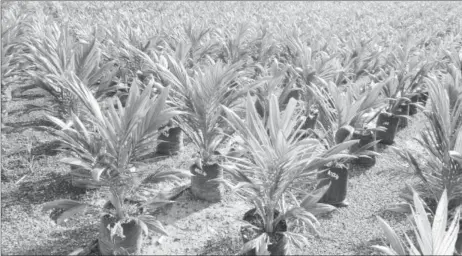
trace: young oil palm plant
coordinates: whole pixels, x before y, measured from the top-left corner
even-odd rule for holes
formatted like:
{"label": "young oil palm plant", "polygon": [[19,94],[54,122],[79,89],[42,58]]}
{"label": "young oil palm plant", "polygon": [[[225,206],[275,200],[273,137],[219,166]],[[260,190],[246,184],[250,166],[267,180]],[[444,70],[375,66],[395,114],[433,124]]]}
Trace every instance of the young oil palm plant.
{"label": "young oil palm plant", "polygon": [[229,85],[244,72],[238,72],[242,64],[240,62],[230,65],[219,62],[201,69],[195,69],[190,76],[183,65],[172,57],[167,55],[168,69],[161,65],[157,65],[158,74],[173,87],[171,97],[173,105],[185,114],[177,116],[179,126],[192,141],[199,151],[197,158],[191,168],[192,177],[191,182],[191,191],[198,198],[213,202],[220,201],[223,195],[223,188],[221,184],[209,181],[223,176],[223,171],[220,165],[222,159],[218,150],[228,138],[223,133],[230,133],[222,116],[221,104],[233,109],[239,108],[240,100],[247,90],[241,87],[230,89]]}
{"label": "young oil palm plant", "polygon": [[417,239],[417,244],[414,244],[407,234],[404,235],[408,244],[407,246],[392,229],[382,218],[378,217],[379,223],[386,236],[390,246],[380,246],[376,245],[371,246],[384,254],[389,255],[452,255],[458,252],[455,247],[457,236],[460,226],[460,207],[455,211],[451,224],[447,228],[448,220],[448,198],[446,190],[444,190],[439,201],[433,220],[433,226],[427,216],[422,200],[417,192],[413,191],[413,200],[414,208],[411,208],[413,220],[412,220],[414,232]]}
{"label": "young oil palm plant", "polygon": [[[276,60],[274,60],[270,68],[263,73],[264,77],[260,79],[255,88],[254,93],[256,98],[255,102],[255,106],[259,115],[266,120],[268,116],[269,110],[269,101],[270,95],[274,94],[278,95],[278,100],[280,108],[284,108],[290,98],[299,99],[298,90],[295,86],[296,86],[296,80],[291,78],[287,76],[287,71],[291,68],[286,65],[280,63]],[[292,92],[296,92],[295,94]]]}
{"label": "young oil palm plant", "polygon": [[101,53],[95,34],[90,43],[84,43],[79,41],[70,34],[67,24],[59,27],[55,24],[48,29],[48,34],[44,34],[39,37],[30,37],[20,44],[29,52],[20,56],[36,69],[27,71],[28,75],[34,80],[36,86],[42,89],[52,96],[49,103],[46,107],[33,105],[28,106],[29,111],[43,110],[48,113],[63,119],[69,118],[71,112],[79,115],[79,102],[75,96],[70,92],[68,88],[62,87],[62,83],[59,79],[50,79],[50,75],[58,78],[66,72],[71,71],[75,73],[83,83],[89,87],[98,99],[103,98],[106,93],[117,89],[116,86],[110,86],[114,79],[119,66],[116,61],[111,61],[101,66]]}
{"label": "young oil palm plant", "polygon": [[[460,86],[460,82],[443,84],[433,75],[429,75],[425,80],[431,101],[431,111],[425,111],[424,113],[428,121],[420,133],[420,138],[415,139],[425,150],[429,155],[424,157],[418,154],[405,149],[404,150],[393,148],[396,153],[409,163],[417,175],[422,181],[430,194],[418,191],[436,203],[444,190],[447,190],[449,205],[451,209],[462,203],[462,165],[461,159],[462,151],[462,90]],[[409,199],[411,195],[404,195],[404,197]],[[418,160],[425,159],[425,163]]]}
{"label": "young oil palm plant", "polygon": [[251,54],[251,50],[248,44],[245,40],[245,37],[252,32],[251,24],[248,22],[244,22],[236,25],[236,34],[233,34],[230,30],[226,30],[221,36],[222,49],[218,57],[224,62],[230,64],[234,64],[250,58]]}
{"label": "young oil palm plant", "polygon": [[280,46],[277,40],[276,40],[271,32],[271,28],[268,22],[264,22],[266,23],[261,24],[259,28],[256,32],[255,38],[251,42],[252,48],[254,49],[251,57],[256,64],[261,66],[257,71],[255,75],[258,76],[263,69],[269,64],[271,59],[276,55],[279,50]]}
{"label": "young oil palm plant", "polygon": [[289,69],[286,75],[297,82],[290,88],[286,88],[290,91],[285,99],[287,103],[288,98],[294,98],[302,100],[305,104],[305,112],[306,128],[313,128],[313,126],[317,121],[313,119],[316,115],[317,109],[315,102],[316,95],[314,95],[311,89],[313,87],[323,86],[324,82],[333,80],[337,74],[339,74],[341,67],[335,55],[331,55],[327,53],[325,48],[318,46],[318,48],[313,49],[302,42],[300,32],[295,29],[291,34],[287,35],[287,43],[286,47],[290,57],[288,60]]}
{"label": "young oil palm plant", "polygon": [[[368,111],[373,108],[378,108],[383,104],[379,99],[382,84],[375,85],[370,91],[360,96],[355,95],[351,86],[338,86],[331,81],[324,83],[324,88],[311,87],[311,91],[316,97],[317,104],[319,105],[319,131],[312,131],[323,143],[328,150],[338,144],[351,139],[355,131],[358,120]],[[329,166],[322,167],[327,170],[319,175],[319,178],[330,178],[332,182],[330,189],[325,195],[322,201],[340,206],[346,206],[346,192],[348,176],[349,159],[345,158],[337,161]],[[377,155],[377,153],[369,149],[378,144],[378,141],[373,141],[359,147],[355,147],[354,150],[350,150],[350,154],[367,157]],[[321,180],[318,186],[323,186],[327,180]]]}
{"label": "young oil palm plant", "polygon": [[[423,90],[422,85],[422,80],[431,69],[433,63],[420,59],[419,51],[415,45],[416,43],[410,33],[406,33],[401,39],[402,43],[390,50],[387,61],[387,66],[389,71],[388,82],[384,89],[385,97],[389,98],[389,106],[386,113],[380,115],[378,121],[383,121],[377,125],[380,125],[385,122],[396,124],[398,128],[405,128],[408,123],[409,110],[412,96],[418,93],[417,90]],[[386,133],[379,133],[379,136],[385,144],[393,144],[393,134],[387,134],[389,131],[393,133],[394,127],[391,125]]]}
{"label": "young oil palm plant", "polygon": [[5,10],[5,12],[2,20],[3,24],[1,31],[1,79],[0,83],[1,87],[1,94],[2,126],[5,124],[4,119],[8,114],[8,103],[12,98],[12,94],[13,88],[10,86],[13,80],[10,78],[17,76],[14,80],[18,80],[19,70],[19,64],[17,56],[21,49],[18,49],[18,43],[23,35],[22,26],[25,16],[17,14],[15,10]]}
{"label": "young oil palm plant", "polygon": [[192,67],[196,63],[202,63],[203,60],[209,58],[216,59],[219,53],[220,43],[218,39],[212,37],[217,37],[217,33],[211,28],[206,28],[203,26],[197,27],[193,27],[193,22],[189,21],[186,26],[185,23],[184,29],[189,40],[190,45],[189,50],[183,54],[186,55],[190,58],[190,66],[185,63],[186,67]]}
{"label": "young oil palm plant", "polygon": [[328,187],[323,187],[311,193],[306,193],[301,201],[296,199],[293,189],[302,183],[312,181],[320,167],[332,161],[352,156],[341,153],[358,141],[351,141],[340,143],[328,150],[324,149],[321,143],[315,138],[306,138],[302,139],[300,134],[301,126],[298,120],[301,116],[301,112],[297,108],[297,103],[296,99],[291,99],[284,111],[280,111],[277,97],[273,93],[270,97],[269,114],[267,121],[260,117],[249,95],[247,96],[245,121],[229,108],[223,106],[229,125],[235,130],[237,135],[242,140],[240,152],[235,152],[227,156],[228,161],[224,169],[231,174],[232,178],[231,182],[221,180],[244,198],[253,204],[255,208],[245,213],[243,220],[249,222],[241,230],[245,244],[241,252],[250,254],[289,255],[289,246],[293,245],[301,247],[307,242],[306,237],[298,234],[308,230],[315,231],[319,224],[314,215],[331,211],[336,208],[318,202]]}
{"label": "young oil palm plant", "polygon": [[374,49],[377,42],[377,38],[372,38],[367,41],[361,40],[354,35],[345,40],[339,36],[339,40],[347,46],[343,49],[340,49],[342,58],[341,59],[341,64],[343,68],[343,72],[341,76],[337,76],[340,81],[335,82],[338,84],[350,81],[356,81],[364,75],[375,74],[380,68],[386,64],[386,62],[382,56],[384,51]]}
{"label": "young oil palm plant", "polygon": [[[67,124],[54,117],[48,117],[62,129],[54,133],[63,139],[65,150],[73,155],[62,160],[90,172],[95,181],[104,180],[109,188],[109,199],[116,212],[104,212],[101,218],[99,233],[99,250],[104,255],[119,253],[130,253],[139,254],[142,240],[148,229],[165,234],[162,225],[151,216],[130,211],[131,207],[125,200],[129,194],[134,192],[141,181],[149,175],[151,181],[159,181],[167,179],[179,179],[179,175],[187,175],[181,171],[169,170],[153,170],[139,160],[156,149],[151,144],[157,140],[159,127],[180,112],[166,106],[168,88],[158,96],[152,97],[152,86],[148,86],[141,92],[136,83],[132,85],[126,107],[122,107],[119,100],[115,99],[118,109],[110,103],[108,113],[104,115],[91,91],[72,73],[64,79],[68,87],[81,101],[90,114],[87,121],[94,125],[95,131],[87,130],[78,116],[72,115],[72,124]],[[85,211],[88,205],[72,200],[58,200],[45,204],[44,210],[55,208],[65,209],[57,220],[61,222]],[[165,203],[169,201],[157,201],[153,203]],[[75,130],[68,126],[76,126]],[[149,208],[149,200],[145,206]]]}

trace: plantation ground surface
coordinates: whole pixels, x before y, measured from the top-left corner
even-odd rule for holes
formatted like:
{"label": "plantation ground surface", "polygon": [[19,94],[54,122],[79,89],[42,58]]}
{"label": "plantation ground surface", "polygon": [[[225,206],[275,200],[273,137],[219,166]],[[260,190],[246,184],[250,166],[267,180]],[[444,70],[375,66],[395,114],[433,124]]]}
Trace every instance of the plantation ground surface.
{"label": "plantation ground surface", "polygon": [[[50,211],[42,212],[42,204],[57,199],[72,199],[101,206],[106,202],[105,190],[84,190],[73,187],[70,182],[69,167],[58,161],[65,155],[53,151],[52,137],[43,132],[30,129],[31,126],[43,123],[45,119],[42,112],[23,113],[29,103],[46,105],[44,92],[39,90],[31,90],[24,93],[14,93],[11,101],[7,102],[8,116],[2,120],[1,191],[1,254],[6,255],[14,254],[63,255],[94,242],[98,234],[99,211],[90,209],[85,216],[69,220],[62,227],[56,224]],[[410,175],[409,167],[388,147],[380,146],[376,165],[369,169],[353,166],[349,172],[347,201],[351,204],[346,208],[341,208],[327,215],[318,217],[321,237],[310,236],[309,242],[303,250],[293,249],[293,254],[333,254],[370,255],[377,254],[370,246],[384,244],[382,232],[375,216],[383,217],[399,234],[410,231],[410,227],[405,215],[387,211],[387,206],[401,201],[399,195],[408,184],[416,184],[417,180]],[[239,232],[242,217],[252,206],[231,193],[227,193],[223,202],[212,204],[196,200],[187,189],[170,205],[151,214],[166,226],[169,236],[161,236],[151,233],[143,245],[143,255],[162,255],[171,254],[228,255],[237,253],[243,244]],[[375,15],[398,17],[393,25],[397,30],[412,24],[412,29],[418,30],[425,27],[425,17],[453,17],[461,5],[431,9],[439,3],[420,4],[417,9],[413,9],[413,3],[386,3],[385,13],[379,7],[371,8],[359,3],[318,3],[305,7],[282,2],[273,4],[262,2],[257,7],[239,3],[229,3],[214,6],[215,13],[208,13],[207,4],[203,3],[196,9],[192,6],[166,3],[159,4],[150,14],[155,24],[168,15],[178,23],[187,17],[211,24],[231,22],[241,17],[256,21],[281,16],[282,20],[292,17],[311,17],[321,24],[325,24],[322,18],[331,13],[330,23],[358,7],[363,13],[357,14],[358,22],[365,16],[369,20],[362,25],[367,26]],[[85,13],[79,9],[79,3],[69,2],[68,7],[70,12],[64,12],[60,4],[52,3],[48,6],[51,10],[47,15],[53,16],[59,21],[76,19],[90,30],[93,20],[85,17],[95,17],[95,20],[102,21],[96,16],[119,11],[96,5],[90,8],[91,12]],[[422,153],[422,147],[412,140],[417,136],[425,121],[423,114],[419,113],[411,118],[409,126],[397,134],[394,146]],[[192,163],[192,156],[196,149],[186,140],[184,151],[180,154],[151,164],[152,168],[163,166],[187,170]],[[140,6],[136,8],[132,7],[123,15],[137,20],[137,11],[145,12],[147,7]],[[175,184],[164,183],[152,186],[152,194],[171,189]],[[13,92],[24,86],[31,85],[27,81],[12,83]],[[260,8],[263,14],[248,11]],[[461,21],[452,19],[447,23],[455,24]],[[79,10],[74,17],[70,14],[73,10]],[[408,10],[413,10],[413,15],[406,15]]]}

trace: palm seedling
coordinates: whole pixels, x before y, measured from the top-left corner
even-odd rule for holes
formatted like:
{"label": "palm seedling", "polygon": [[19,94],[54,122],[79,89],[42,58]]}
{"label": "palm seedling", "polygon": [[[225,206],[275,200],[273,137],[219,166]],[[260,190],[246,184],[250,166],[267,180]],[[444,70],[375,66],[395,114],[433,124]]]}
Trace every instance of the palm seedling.
{"label": "palm seedling", "polygon": [[219,55],[218,58],[224,62],[229,64],[233,64],[241,61],[250,58],[251,54],[250,48],[245,40],[247,35],[251,32],[251,24],[247,22],[243,23],[238,23],[236,30],[237,30],[234,36],[230,30],[226,30],[222,36],[222,50]]}
{"label": "palm seedling", "polygon": [[[178,42],[176,45],[172,45],[174,52],[175,59],[179,61],[185,68],[188,74],[190,75],[195,67],[196,63],[199,67],[202,60],[209,59],[211,55],[213,56],[217,46],[217,44],[209,40],[208,42],[202,42],[211,31],[211,29],[193,29],[190,22],[189,25],[184,27],[184,29],[189,38],[190,42],[182,41]],[[168,125],[162,128],[163,132],[161,133],[159,138],[162,142],[159,143],[157,153],[159,154],[166,155],[177,154],[183,149],[183,130],[177,125],[180,121],[176,118],[169,121]],[[168,68],[168,60],[163,56],[155,53],[147,54],[138,50],[132,49],[140,55],[144,62],[142,69],[142,74],[145,76],[151,76],[158,90],[162,90],[163,86],[168,83],[158,72],[157,66],[161,66],[164,68]]]}
{"label": "palm seedling", "polygon": [[219,148],[228,138],[221,133],[230,133],[222,116],[221,104],[233,109],[239,108],[240,100],[247,89],[238,87],[230,89],[229,85],[243,73],[237,71],[243,63],[228,64],[218,63],[194,70],[190,76],[184,66],[172,57],[167,56],[168,64],[168,69],[157,64],[158,74],[172,86],[172,104],[185,114],[177,116],[178,124],[184,132],[198,149],[198,156],[191,168],[192,177],[191,182],[191,191],[198,198],[213,202],[220,201],[223,195],[223,186],[210,180],[222,177],[223,171],[220,165],[221,159]]}
{"label": "palm seedling", "polygon": [[437,207],[433,220],[433,225],[431,224],[421,198],[417,192],[413,191],[413,198],[414,208],[411,208],[412,212],[412,220],[414,233],[417,240],[417,245],[405,234],[407,245],[400,238],[382,218],[377,217],[380,225],[385,234],[390,246],[371,246],[383,254],[388,255],[452,255],[456,253],[456,241],[460,226],[460,207],[458,207],[453,216],[453,219],[448,228],[448,198],[447,191],[443,190],[442,194]]}
{"label": "palm seedling", "polygon": [[21,36],[23,35],[21,29],[24,16],[16,15],[13,10],[5,10],[5,14],[2,20],[4,23],[1,30],[1,83],[1,94],[2,98],[1,102],[2,118],[2,128],[4,124],[4,117],[6,117],[8,113],[8,103],[12,98],[11,78],[19,73],[18,70],[19,63],[18,63],[16,55],[19,50],[17,46]]}
{"label": "palm seedling", "polygon": [[[416,48],[413,44],[415,43],[409,34],[406,34],[402,43],[404,45],[395,47],[391,52],[387,61],[387,65],[390,69],[388,78],[388,82],[384,88],[384,94],[389,100],[389,105],[387,109],[388,113],[384,113],[379,116],[377,126],[381,126],[385,122],[396,124],[397,128],[405,128],[408,123],[408,116],[410,112],[410,105],[412,96],[421,94],[423,89],[422,86],[422,80],[431,68],[432,64],[429,63],[419,66],[420,61]],[[390,125],[385,133],[377,134],[384,144],[393,144],[393,139],[394,125]],[[413,109],[417,105],[413,103]]]}
{"label": "palm seedling", "polygon": [[[268,74],[262,73],[267,76],[265,76],[257,83],[258,85],[254,90],[256,99],[255,102],[255,106],[260,117],[265,119],[268,117],[269,105],[269,99],[270,95],[274,94],[278,94],[278,100],[280,108],[284,108],[290,98],[295,97],[293,98],[299,99],[298,90],[295,88],[296,84],[296,80],[291,78],[286,75],[289,69],[286,65],[278,63],[275,59],[271,67],[267,71]],[[295,94],[291,92],[297,92]]]}
{"label": "palm seedling", "polygon": [[[328,187],[323,187],[305,196],[302,200],[298,201],[292,192],[299,183],[305,183],[314,177],[318,168],[329,162],[345,157],[351,156],[340,153],[358,141],[343,142],[326,151],[317,139],[306,137],[302,139],[300,134],[301,126],[298,120],[301,116],[301,112],[297,108],[297,101],[291,98],[284,112],[280,110],[277,98],[274,94],[270,96],[269,115],[267,120],[260,118],[249,94],[247,98],[246,107],[246,116],[244,120],[229,108],[223,106],[228,122],[241,140],[241,151],[228,154],[225,170],[230,173],[232,178],[231,182],[220,180],[235,190],[246,200],[252,202],[254,208],[244,214],[244,221],[248,222],[241,230],[245,244],[241,252],[256,255],[288,255],[290,246],[295,245],[302,248],[307,238],[299,234],[307,230],[315,231],[319,224],[316,219],[315,214],[323,213],[335,210],[333,206],[317,203]],[[292,198],[292,205],[288,205]]]}
{"label": "palm seedling", "polygon": [[271,62],[271,61],[279,51],[280,46],[277,40],[275,39],[270,31],[271,28],[268,23],[263,23],[265,24],[260,25],[260,29],[255,33],[257,33],[254,39],[250,43],[253,49],[251,57],[253,59],[255,67],[255,73],[254,77],[258,77]]}
{"label": "palm seedling", "polygon": [[[325,83],[323,88],[312,87],[311,89],[319,106],[319,131],[312,131],[323,143],[327,149],[331,148],[338,144],[351,139],[355,131],[358,120],[371,109],[379,107],[381,103],[378,99],[382,87],[380,84],[376,85],[368,92],[356,98],[351,86],[338,86],[330,81]],[[322,167],[327,171],[320,173],[319,178],[330,178],[332,182],[330,189],[323,198],[323,202],[328,202],[335,205],[344,206],[348,205],[345,201],[346,195],[349,159],[340,159],[329,166]],[[379,141],[373,141],[360,147],[356,146],[350,150],[350,154],[367,157],[374,156],[378,154],[371,150]],[[322,186],[328,181],[325,179],[320,181],[318,186]]]}
{"label": "palm seedling", "polygon": [[[179,179],[179,175],[185,175],[181,171],[161,169],[153,170],[139,160],[156,149],[152,145],[157,139],[159,127],[180,112],[166,106],[168,88],[157,96],[152,97],[152,86],[148,86],[141,92],[136,83],[131,86],[127,107],[122,107],[119,100],[115,99],[118,109],[111,104],[107,113],[104,115],[96,99],[85,85],[75,75],[70,74],[65,80],[69,87],[91,114],[88,117],[95,127],[95,131],[87,130],[78,116],[72,115],[73,129],[56,117],[48,117],[62,129],[55,133],[64,140],[65,149],[74,155],[62,161],[90,171],[93,178],[97,181],[105,179],[109,188],[109,200],[115,211],[105,211],[101,218],[98,241],[100,252],[104,255],[112,254],[129,253],[139,254],[142,240],[148,229],[165,234],[165,230],[159,222],[149,215],[141,213],[133,212],[133,206],[129,204],[125,200],[129,194],[134,192],[141,181],[149,175],[151,181],[159,181],[171,179]],[[71,200],[57,200],[46,204],[43,209],[47,210],[55,208],[65,209],[63,213],[58,217],[58,224],[84,211],[89,205]],[[153,199],[145,203],[146,209],[152,204],[168,203],[169,201]]]}
{"label": "palm seedling", "polygon": [[28,72],[36,86],[42,89],[52,96],[49,103],[46,107],[31,105],[28,106],[29,111],[41,110],[65,120],[68,118],[71,112],[79,115],[79,102],[76,96],[71,93],[68,88],[62,87],[63,82],[58,79],[66,72],[70,71],[75,73],[83,83],[88,86],[99,100],[103,99],[108,92],[116,89],[116,86],[110,86],[118,69],[118,65],[114,60],[103,65],[100,65],[101,54],[97,40],[95,35],[89,43],[78,42],[70,33],[66,24],[60,27],[54,24],[48,28],[48,34],[44,34],[37,38],[30,37],[22,43],[29,53],[21,55],[36,68]]}
{"label": "palm seedling", "polygon": [[192,68],[195,63],[201,63],[205,59],[210,58],[214,59],[217,58],[220,46],[218,39],[211,40],[213,36],[216,36],[216,32],[212,28],[198,27],[193,27],[193,23],[190,21],[184,26],[184,30],[189,40],[189,44],[188,51],[185,51],[184,56],[188,56],[188,60],[183,61],[184,65],[188,68]]}
{"label": "palm seedling", "polygon": [[342,60],[341,63],[343,70],[342,75],[337,77],[340,81],[336,81],[337,84],[346,83],[349,81],[356,81],[365,75],[371,75],[375,74],[380,67],[385,64],[382,58],[382,51],[378,50],[374,50],[373,48],[376,43],[376,38],[372,38],[367,41],[363,41],[354,36],[350,36],[350,38],[346,41],[339,36],[339,40],[346,45],[345,49],[341,49]]}
{"label": "palm seedling", "polygon": [[338,74],[340,70],[340,66],[335,55],[329,55],[321,45],[317,49],[313,49],[303,43],[300,37],[300,33],[295,29],[293,33],[287,36],[287,45],[286,47],[290,57],[289,60],[289,69],[288,76],[294,78],[296,82],[289,90],[288,96],[284,98],[286,102],[291,98],[300,99],[305,103],[305,129],[314,127],[317,118],[318,112],[315,102],[315,96],[312,92],[311,87],[323,86],[322,84],[326,81],[333,80],[336,74]]}
{"label": "palm seedling", "polygon": [[[431,111],[425,111],[424,113],[428,122],[420,133],[420,137],[415,140],[424,148],[428,155],[424,157],[419,154],[411,152],[408,150],[399,150],[394,147],[394,151],[406,161],[414,169],[416,174],[422,181],[424,186],[417,188],[419,192],[432,201],[437,202],[444,190],[447,189],[448,202],[450,209],[453,209],[462,203],[462,134],[461,130],[462,116],[462,90],[460,86],[460,82],[443,84],[434,76],[432,75],[425,79],[428,88],[431,101]],[[409,200],[410,196],[407,194],[403,194],[404,198]],[[425,163],[422,162],[417,159],[425,159]]]}

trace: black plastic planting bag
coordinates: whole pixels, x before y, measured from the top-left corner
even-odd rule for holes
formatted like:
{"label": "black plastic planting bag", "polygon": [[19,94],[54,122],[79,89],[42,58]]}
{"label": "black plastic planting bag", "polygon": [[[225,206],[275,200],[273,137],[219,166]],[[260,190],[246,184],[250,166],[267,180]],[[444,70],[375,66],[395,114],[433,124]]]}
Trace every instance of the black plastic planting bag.
{"label": "black plastic planting bag", "polygon": [[[283,235],[278,232],[283,232],[287,231],[287,225],[285,220],[281,220],[276,226],[273,233],[269,234],[271,244],[267,248],[271,255],[282,255],[280,256],[288,255],[287,247],[288,239]],[[263,230],[263,221],[261,216],[257,212],[255,208],[245,212],[243,220]],[[241,227],[241,234],[244,244],[260,235],[255,229]],[[243,254],[246,255],[251,256],[257,255],[255,248]],[[280,213],[276,209],[274,213],[274,218],[277,218]]]}
{"label": "black plastic planting bag", "polygon": [[347,192],[348,176],[348,164],[340,167],[334,166],[326,166],[321,169],[323,171],[319,173],[317,177],[320,181],[317,186],[316,189],[326,186],[330,181],[331,185],[330,186],[324,195],[320,200],[319,203],[324,203],[334,205],[339,205],[345,202]]}
{"label": "black plastic planting bag", "polygon": [[[375,133],[371,130],[357,129],[353,134],[352,139],[354,140],[358,139],[360,140],[358,144],[353,145],[350,150],[350,152],[353,152],[370,143],[374,142],[376,139]],[[376,159],[375,155],[370,155],[372,156],[360,156],[357,158],[352,160],[352,163],[364,166],[371,166],[375,165],[376,161]],[[375,146],[371,146],[371,147],[366,150],[375,151],[376,151]]]}
{"label": "black plastic planting bag", "polygon": [[379,114],[376,125],[377,127],[381,126],[387,129],[384,131],[377,131],[377,140],[381,140],[382,145],[383,144],[390,145],[394,143],[394,139],[397,131],[399,121],[398,117],[390,113],[386,112]]}

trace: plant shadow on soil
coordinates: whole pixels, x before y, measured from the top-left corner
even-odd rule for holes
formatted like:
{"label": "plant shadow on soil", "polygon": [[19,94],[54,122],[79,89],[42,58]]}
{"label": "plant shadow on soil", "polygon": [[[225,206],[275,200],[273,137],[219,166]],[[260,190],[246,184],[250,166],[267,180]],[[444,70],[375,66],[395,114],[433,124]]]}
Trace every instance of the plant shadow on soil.
{"label": "plant shadow on soil", "polygon": [[15,95],[14,98],[15,101],[28,100],[33,100],[47,97],[46,95],[42,94],[18,94],[20,95]]}
{"label": "plant shadow on soil", "polygon": [[42,179],[35,181],[25,181],[19,184],[18,188],[8,193],[2,193],[2,208],[14,205],[23,205],[28,212],[32,211],[32,206],[41,204],[55,200],[62,199],[80,200],[82,195],[85,195],[88,190],[74,187],[71,183],[70,177],[68,174],[64,175],[56,172],[49,172]]}
{"label": "plant shadow on soil", "polygon": [[[90,243],[96,239],[98,235],[98,229],[97,225],[92,224],[88,224],[78,229],[72,229],[64,231],[53,231],[49,236],[49,243],[26,251],[19,251],[18,254],[23,255],[48,255],[52,254],[57,255],[66,255],[79,248],[75,248],[75,240],[80,242],[79,247],[86,247]],[[94,252],[90,255],[99,255],[99,252],[95,252],[91,251]],[[83,237],[87,239],[80,239]]]}
{"label": "plant shadow on soil", "polygon": [[57,126],[53,123],[50,121],[42,119],[35,119],[37,120],[18,122],[19,121],[9,122],[4,124],[5,126],[6,127],[2,128],[2,133],[5,134],[20,133],[27,129],[40,129],[37,127],[43,126],[53,128],[57,128]]}
{"label": "plant shadow on soil", "polygon": [[[61,141],[57,140],[51,140],[53,141],[49,141],[41,143],[31,148],[31,150],[30,155],[34,157],[34,160],[48,156],[55,156],[60,153],[59,147],[62,145]],[[29,155],[29,153],[26,149],[22,149],[12,153],[8,154],[8,156],[27,155],[25,156]]]}
{"label": "plant shadow on soil", "polygon": [[208,208],[212,203],[201,200],[194,198],[193,194],[191,193],[190,188],[186,188],[176,199],[175,198],[173,203],[164,206],[160,208],[150,212],[150,214],[156,217],[160,221],[164,224],[168,225],[173,224],[178,221],[204,209]]}

